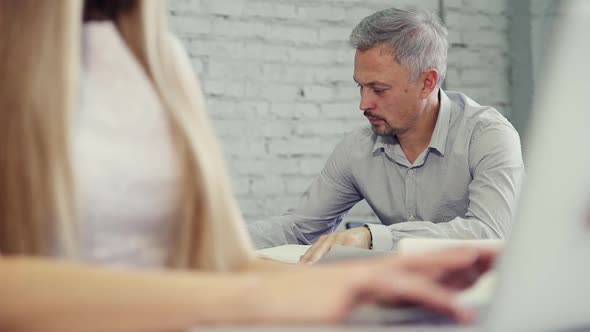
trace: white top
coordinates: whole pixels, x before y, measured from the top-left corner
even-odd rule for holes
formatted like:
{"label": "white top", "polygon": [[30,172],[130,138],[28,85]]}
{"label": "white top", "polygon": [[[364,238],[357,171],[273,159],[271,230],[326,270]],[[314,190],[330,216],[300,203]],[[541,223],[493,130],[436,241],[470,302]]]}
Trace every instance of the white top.
{"label": "white top", "polygon": [[74,117],[72,136],[72,162],[75,179],[83,259],[90,262],[122,266],[161,267],[167,258],[175,226],[172,220],[178,193],[180,173],[165,112],[149,79],[122,39],[112,22],[93,22],[85,25],[83,31],[81,93],[81,105]]}

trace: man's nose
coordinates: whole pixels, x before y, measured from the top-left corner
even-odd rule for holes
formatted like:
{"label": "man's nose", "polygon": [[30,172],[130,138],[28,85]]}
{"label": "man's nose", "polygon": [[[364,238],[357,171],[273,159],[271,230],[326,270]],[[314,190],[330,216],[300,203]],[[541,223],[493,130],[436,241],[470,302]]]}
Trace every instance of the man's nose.
{"label": "man's nose", "polygon": [[360,95],[361,93],[361,98],[359,107],[361,111],[365,111],[370,110],[374,108],[374,100],[371,98],[370,93],[371,92],[366,89],[362,89]]}

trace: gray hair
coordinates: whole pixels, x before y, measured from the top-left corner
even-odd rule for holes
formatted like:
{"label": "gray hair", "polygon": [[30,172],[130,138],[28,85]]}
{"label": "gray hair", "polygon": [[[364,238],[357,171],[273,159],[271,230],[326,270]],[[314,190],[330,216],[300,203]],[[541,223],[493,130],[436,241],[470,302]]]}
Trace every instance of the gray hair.
{"label": "gray hair", "polygon": [[448,33],[446,28],[438,16],[433,13],[419,10],[408,11],[390,8],[375,13],[363,19],[353,30],[350,37],[350,44],[359,51],[367,50],[382,44],[387,45],[396,58],[397,62],[409,69],[412,81],[418,79],[421,73],[430,68],[436,69],[439,74],[439,86],[443,81],[447,70]]}

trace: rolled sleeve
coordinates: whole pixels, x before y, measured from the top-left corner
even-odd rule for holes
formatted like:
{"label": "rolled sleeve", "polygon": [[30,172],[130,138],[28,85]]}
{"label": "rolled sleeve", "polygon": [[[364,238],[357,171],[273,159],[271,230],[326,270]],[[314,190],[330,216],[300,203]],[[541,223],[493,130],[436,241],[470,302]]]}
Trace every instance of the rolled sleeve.
{"label": "rolled sleeve", "polygon": [[369,229],[371,233],[373,246],[371,249],[381,251],[389,251],[393,250],[393,244],[394,242],[392,236],[391,231],[388,226],[381,224],[373,224],[369,223],[365,224]]}

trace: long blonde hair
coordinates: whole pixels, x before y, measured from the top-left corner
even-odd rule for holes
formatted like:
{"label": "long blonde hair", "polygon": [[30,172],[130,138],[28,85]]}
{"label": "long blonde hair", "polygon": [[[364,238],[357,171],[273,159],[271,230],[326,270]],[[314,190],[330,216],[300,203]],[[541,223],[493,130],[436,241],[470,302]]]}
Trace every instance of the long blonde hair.
{"label": "long blonde hair", "polygon": [[[72,172],[69,157],[69,143],[70,117],[75,109],[78,92],[82,14],[82,0],[41,1],[36,0],[0,1],[0,30],[3,36],[0,45],[0,180],[0,250],[3,254],[46,255],[56,248],[74,258],[78,246]],[[117,17],[116,24],[125,41],[152,81],[169,118],[182,168],[181,201],[178,208],[179,232],[170,260],[170,266],[224,270],[237,268],[249,259],[252,247],[231,190],[218,144],[210,126],[199,85],[193,74],[189,61],[168,29],[165,1],[137,1],[133,9]]]}

